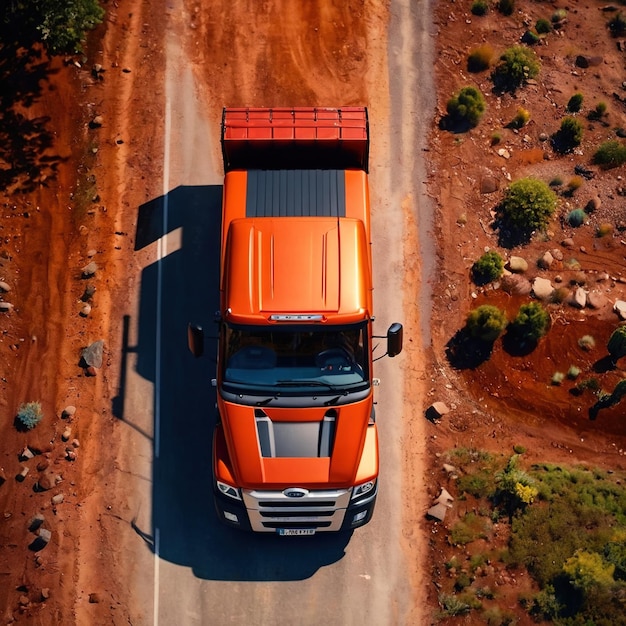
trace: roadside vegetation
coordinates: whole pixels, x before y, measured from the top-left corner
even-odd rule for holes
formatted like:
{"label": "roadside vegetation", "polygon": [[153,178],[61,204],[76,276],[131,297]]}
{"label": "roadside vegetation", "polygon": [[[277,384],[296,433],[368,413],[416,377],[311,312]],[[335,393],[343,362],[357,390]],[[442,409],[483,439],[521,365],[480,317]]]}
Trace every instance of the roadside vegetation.
{"label": "roadside vegetation", "polygon": [[74,53],[82,50],[82,43],[88,31],[96,27],[103,19],[105,12],[97,0],[21,0],[3,2],[0,6],[0,45],[13,44],[16,37],[25,39],[22,43],[27,44],[31,41],[41,41],[48,51],[53,54],[62,53]]}
{"label": "roadside vegetation", "polygon": [[513,614],[510,621],[490,621],[498,608],[498,581],[526,573],[533,579],[533,590],[518,593],[517,604],[536,620],[546,620],[565,626],[593,624],[598,626],[621,623],[626,590],[626,475],[585,466],[570,466],[547,463],[528,465],[523,462],[523,447],[516,447],[520,453],[507,456],[463,447],[444,454],[445,461],[455,467],[458,506],[473,511],[459,516],[448,525],[449,556],[446,565],[448,576],[440,595],[441,617],[472,613],[483,623],[515,623]]}

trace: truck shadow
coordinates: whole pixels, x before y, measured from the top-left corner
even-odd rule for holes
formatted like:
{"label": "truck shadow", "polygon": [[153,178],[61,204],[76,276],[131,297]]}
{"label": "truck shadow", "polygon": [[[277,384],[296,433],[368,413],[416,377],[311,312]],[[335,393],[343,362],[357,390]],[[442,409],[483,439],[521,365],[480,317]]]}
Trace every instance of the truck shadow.
{"label": "truck shadow", "polygon": [[[209,381],[215,376],[217,337],[214,315],[219,308],[219,270],[222,186],[217,186],[179,187],[139,208],[135,249],[139,250],[167,235],[169,253],[142,271],[137,346],[128,346],[128,322],[125,323],[120,392],[114,401],[113,412],[116,417],[141,432],[124,413],[126,353],[137,351],[137,373],[154,383],[152,529],[140,528],[133,519],[132,529],[162,559],[191,568],[196,576],[203,579],[244,581],[297,580],[309,578],[321,567],[341,559],[351,534],[336,534],[311,537],[290,538],[242,533],[223,526],[218,520],[213,507],[211,466],[211,444],[216,415],[216,394]],[[186,327],[190,321],[201,325],[205,331],[205,356],[196,360],[187,349]]]}

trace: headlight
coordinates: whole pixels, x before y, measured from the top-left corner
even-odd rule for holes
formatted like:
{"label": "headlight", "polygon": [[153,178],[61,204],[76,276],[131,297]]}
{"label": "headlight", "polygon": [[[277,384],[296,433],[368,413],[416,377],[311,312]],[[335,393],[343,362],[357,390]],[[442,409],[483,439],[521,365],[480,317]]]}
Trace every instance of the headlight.
{"label": "headlight", "polygon": [[352,500],[358,497],[364,496],[365,495],[374,489],[376,484],[376,480],[372,480],[361,484],[354,487],[353,492],[351,498]]}
{"label": "headlight", "polygon": [[225,495],[229,497],[237,500],[241,500],[241,497],[239,489],[225,483],[216,480],[217,487],[220,492]]}

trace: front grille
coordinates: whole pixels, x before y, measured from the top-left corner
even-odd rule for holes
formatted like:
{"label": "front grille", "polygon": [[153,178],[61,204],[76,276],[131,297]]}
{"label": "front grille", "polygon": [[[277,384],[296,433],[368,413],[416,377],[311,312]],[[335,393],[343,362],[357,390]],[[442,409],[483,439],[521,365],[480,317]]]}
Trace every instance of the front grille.
{"label": "front grille", "polygon": [[287,496],[281,491],[271,491],[243,490],[242,496],[248,512],[251,524],[253,530],[259,532],[273,532],[277,529],[283,528],[296,529],[310,529],[336,531],[341,529],[346,509],[350,503],[351,489],[339,489],[335,490],[311,490],[296,500]]}

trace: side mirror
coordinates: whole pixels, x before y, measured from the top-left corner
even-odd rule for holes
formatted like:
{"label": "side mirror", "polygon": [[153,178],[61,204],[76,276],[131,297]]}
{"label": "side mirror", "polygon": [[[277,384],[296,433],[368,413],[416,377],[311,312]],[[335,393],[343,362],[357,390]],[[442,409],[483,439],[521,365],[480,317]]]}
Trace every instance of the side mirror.
{"label": "side mirror", "polygon": [[189,323],[187,331],[188,345],[190,352],[196,357],[202,356],[204,349],[204,334],[201,326]]}
{"label": "side mirror", "polygon": [[389,328],[387,332],[387,353],[389,357],[394,357],[401,353],[403,341],[403,326],[399,323],[393,323]]}

